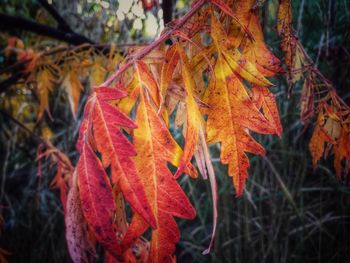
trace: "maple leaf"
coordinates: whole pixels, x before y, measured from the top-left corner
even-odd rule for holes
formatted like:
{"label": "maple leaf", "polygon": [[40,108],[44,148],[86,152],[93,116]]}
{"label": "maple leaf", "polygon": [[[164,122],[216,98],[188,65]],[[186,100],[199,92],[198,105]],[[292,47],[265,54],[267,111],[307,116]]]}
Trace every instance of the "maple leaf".
{"label": "maple leaf", "polygon": [[282,127],[278,110],[276,103],[276,100],[274,94],[270,92],[268,88],[264,87],[257,87],[257,86],[252,89],[253,100],[257,102],[256,105],[258,109],[262,108],[264,115],[269,122],[274,128],[275,129],[275,133],[279,136],[281,136],[282,132]]}
{"label": "maple leaf", "polygon": [[184,51],[180,45],[176,43],[176,48],[180,58],[181,64],[181,73],[186,94],[184,102],[186,106],[186,115],[187,119],[186,124],[186,132],[184,150],[179,167],[175,174],[176,179],[183,172],[190,162],[197,148],[199,141],[199,134],[201,133],[205,134],[203,120],[198,106],[195,100],[194,93],[195,87],[195,83],[192,77],[186,55]]}
{"label": "maple leaf", "polygon": [[[232,48],[227,41],[227,36],[220,22],[213,14],[211,17],[211,35],[213,40],[213,44],[218,53],[218,57],[215,63],[214,71],[215,78],[211,80],[204,99],[209,103],[207,126],[207,139],[208,143],[212,143],[221,142],[221,162],[225,164],[229,164],[229,175],[233,177],[233,182],[238,196],[242,194],[243,188],[248,174],[249,162],[245,152],[249,152],[254,154],[265,155],[265,150],[249,134],[247,129],[264,134],[281,134],[282,130],[274,97],[266,87],[271,84],[257,68],[254,63],[247,60],[243,54],[236,48]],[[253,94],[256,98],[251,98],[240,77],[249,81],[257,87]],[[263,110],[264,116],[259,110],[261,106]]]}
{"label": "maple leaf", "polygon": [[303,77],[303,66],[308,64],[307,62],[308,60],[306,56],[303,48],[299,42],[295,32],[292,25],[292,8],[290,0],[281,0],[279,5],[277,19],[277,30],[282,39],[281,43],[281,47],[285,54],[285,62],[288,67],[288,80],[290,88],[289,91],[291,91],[292,85]]}
{"label": "maple leaf", "polygon": [[117,259],[107,251],[105,253],[104,259],[104,263],[122,263],[126,262],[131,263],[140,263],[149,262],[149,252],[150,248],[149,246],[149,242],[145,240],[140,238],[133,244],[130,247],[127,251],[125,251],[121,258]]}
{"label": "maple leaf", "polygon": [[[350,109],[336,93],[333,86],[319,71],[316,67],[310,69],[303,85],[301,99],[301,121],[307,124],[313,116],[314,112],[318,113],[317,123],[309,144],[309,149],[312,156],[313,167],[316,169],[317,164],[322,156],[327,157],[330,150],[333,145],[334,160],[334,164],[336,172],[338,178],[341,178],[342,168],[342,159],[348,160],[347,155],[348,149],[346,144],[348,143],[347,134],[347,123],[344,117],[350,113]],[[285,61],[288,67],[288,74],[287,79],[290,87],[289,91],[291,91],[292,84],[301,79],[309,65],[314,64],[299,41],[292,27],[292,8],[290,0],[281,0],[279,4],[277,26],[278,32],[282,39],[281,44],[282,49],[285,53]],[[314,109],[314,95],[322,96],[321,101],[316,109]],[[348,170],[346,165],[345,173],[347,174]],[[331,100],[328,106],[327,100]]]}
{"label": "maple leaf", "polygon": [[145,87],[148,91],[153,101],[158,108],[159,108],[160,100],[160,94],[159,90],[158,85],[148,67],[145,63],[139,60],[136,64],[136,73],[138,82]]}
{"label": "maple leaf", "polygon": [[81,155],[77,165],[77,171],[79,191],[82,209],[84,216],[94,235],[101,245],[109,251],[113,256],[118,257],[121,251],[119,242],[121,238],[118,234],[119,229],[115,233],[115,225],[113,221],[114,215],[116,208],[113,197],[111,186],[106,173],[100,161],[91,148],[90,144],[86,140],[83,144]]}
{"label": "maple leaf", "polygon": [[87,100],[87,101],[84,107],[84,111],[82,120],[80,124],[78,138],[76,145],[75,145],[77,150],[80,152],[82,151],[82,146],[85,139],[86,134],[89,136],[92,129],[91,116],[93,112],[92,113],[93,105],[93,101],[91,95]]}
{"label": "maple leaf", "polygon": [[51,72],[46,66],[45,68],[38,72],[37,75],[36,79],[37,83],[37,92],[39,99],[39,109],[37,118],[38,122],[42,117],[44,112],[47,111],[48,113],[49,97],[49,92],[52,91],[53,87],[53,83],[55,79],[53,74]]}
{"label": "maple leaf", "polygon": [[106,70],[103,65],[105,64],[103,56],[96,55],[95,54],[94,59],[91,69],[90,78],[90,84],[92,87],[101,84],[105,78],[106,74]]}
{"label": "maple leaf", "polygon": [[91,111],[93,112],[92,121],[94,141],[97,149],[102,154],[102,163],[105,168],[111,166],[111,172],[112,182],[117,185],[123,193],[125,198],[134,209],[138,213],[148,222],[150,226],[155,227],[155,220],[148,203],[138,174],[133,161],[130,158],[136,154],[131,144],[123,134],[120,127],[124,127],[132,129],[136,127],[134,123],[114,106],[109,103],[109,101],[119,99],[127,95],[120,90],[116,89],[102,87],[100,88],[95,88],[92,97]]}
{"label": "maple leaf", "polygon": [[[137,239],[135,243],[130,246],[120,257],[116,258],[110,253],[106,249],[105,253],[105,257],[104,262],[107,263],[138,262],[140,263],[147,262],[149,257],[149,242],[142,237]],[[129,225],[127,219],[124,199],[122,194],[116,185],[113,190],[115,202],[117,209],[115,215],[115,220],[118,224],[118,226],[124,238],[127,231]]]}
{"label": "maple leaf", "polygon": [[259,17],[258,12],[253,10],[256,2],[255,0],[245,0],[243,1],[239,1],[235,3],[236,9],[235,13],[237,17],[241,22],[251,33],[254,37],[254,41],[250,41],[246,39],[244,32],[238,28],[238,31],[233,23],[232,27],[229,32],[228,37],[232,41],[237,48],[239,43],[242,51],[247,60],[255,64],[257,68],[264,76],[271,77],[282,70],[280,61],[273,54],[268,48],[265,43],[262,28],[259,21]]}
{"label": "maple leaf", "polygon": [[66,238],[70,255],[74,263],[89,262],[88,258],[96,253],[93,245],[89,238],[84,219],[80,198],[78,186],[78,177],[75,172],[72,177],[72,184],[68,194],[67,201],[67,208],[65,214]]}
{"label": "maple leaf", "polygon": [[179,56],[176,45],[172,45],[172,46],[168,48],[165,54],[164,61],[162,65],[160,81],[160,91],[164,99],[164,97],[168,90],[168,88],[173,78],[174,73],[179,61]]}
{"label": "maple leaf", "polygon": [[[163,121],[157,114],[154,108],[148,100],[144,91],[140,89],[141,93],[139,106],[137,110],[136,121],[138,128],[134,130],[134,142],[135,148],[138,154],[135,158],[136,165],[140,173],[144,188],[156,219],[157,228],[152,231],[150,255],[150,262],[172,262],[172,256],[175,250],[175,245],[179,239],[179,231],[173,216],[189,219],[194,218],[196,213],[186,196],[167,167],[167,161],[173,164],[177,163],[176,157],[181,150],[171,135],[166,125]],[[139,236],[148,228],[148,224],[137,214],[135,214],[130,225],[123,244],[127,246]]]}
{"label": "maple leaf", "polygon": [[247,170],[249,167],[249,160],[245,152],[261,155],[265,154],[264,148],[253,139],[245,129],[246,128],[260,133],[271,134],[275,133],[275,129],[269,122],[260,112],[248,95],[244,87],[239,78],[235,76],[230,68],[223,58],[219,57],[214,68],[216,77],[215,83],[212,81],[209,86],[209,98],[208,102],[210,106],[208,113],[207,128],[207,139],[208,143],[212,143],[221,142],[221,150],[220,159],[223,164],[229,164],[229,175],[233,178],[233,182],[238,196],[242,194],[243,189],[247,175]]}
{"label": "maple leaf", "polygon": [[249,61],[247,59],[236,47],[231,50],[228,49],[227,36],[220,22],[216,17],[212,15],[211,18],[211,34],[216,49],[223,57],[227,62],[227,63],[234,72],[239,75],[243,78],[259,86],[268,86],[273,84],[267,80],[263,74],[259,72],[255,65]]}
{"label": "maple leaf", "polygon": [[326,143],[331,143],[333,144],[335,142],[331,136],[324,130],[325,119],[323,111],[320,111],[314,131],[309,144],[309,149],[312,156],[312,160],[314,169],[316,169],[317,165],[317,163],[323,155],[325,142]]}
{"label": "maple leaf", "polygon": [[314,112],[314,81],[312,77],[312,74],[309,74],[304,81],[301,93],[300,104],[300,117],[301,121],[305,124],[308,123],[313,116]]}
{"label": "maple leaf", "polygon": [[249,30],[232,11],[230,7],[222,0],[211,0],[211,3],[216,6],[224,13],[230,17],[241,27],[251,40],[255,38]]}
{"label": "maple leaf", "polygon": [[[348,128],[344,127],[342,127],[340,137],[335,146],[334,147],[334,165],[336,173],[338,179],[341,179],[342,172],[343,170],[342,162],[345,158],[347,164],[346,167],[349,167],[350,157],[350,137]],[[345,174],[349,173],[349,168],[345,168]]]}
{"label": "maple leaf", "polygon": [[50,187],[54,187],[59,189],[60,193],[60,198],[64,211],[66,211],[67,201],[68,192],[67,179],[67,175],[71,175],[66,172],[64,167],[62,164],[58,163],[57,164],[57,172],[55,176],[50,185]]}
{"label": "maple leaf", "polygon": [[67,74],[63,80],[62,85],[61,83],[62,87],[67,91],[70,106],[74,119],[76,119],[76,114],[78,110],[79,101],[81,92],[83,89],[83,87],[79,80],[78,76],[76,71],[72,69]]}
{"label": "maple leaf", "polygon": [[292,14],[292,9],[290,0],[280,0],[279,3],[277,19],[277,30],[280,35],[289,36],[293,35],[293,30],[292,25],[293,21]]}
{"label": "maple leaf", "polygon": [[[128,96],[120,101],[118,105],[122,112],[129,114],[131,110],[134,106],[137,100],[139,93],[139,87],[143,87],[147,89],[155,105],[160,108],[163,101],[163,97],[158,86],[158,84],[154,78],[152,73],[147,65],[141,60],[136,61],[134,69],[135,69],[133,77],[127,88]],[[161,113],[167,122],[167,114],[164,109],[160,109]]]}

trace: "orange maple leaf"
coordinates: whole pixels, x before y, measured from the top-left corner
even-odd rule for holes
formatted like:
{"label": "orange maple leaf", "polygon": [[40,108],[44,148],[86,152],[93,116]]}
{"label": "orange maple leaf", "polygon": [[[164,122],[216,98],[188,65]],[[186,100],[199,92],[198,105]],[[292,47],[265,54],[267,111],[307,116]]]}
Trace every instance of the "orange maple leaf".
{"label": "orange maple leaf", "polygon": [[[140,88],[141,94],[140,99],[140,103],[137,110],[136,122],[138,127],[134,132],[134,142],[135,148],[138,154],[135,158],[136,165],[139,171],[148,200],[156,219],[157,228],[152,231],[150,255],[149,262],[172,262],[175,245],[179,239],[179,231],[173,216],[189,219],[194,218],[196,213],[183,191],[167,167],[167,162],[174,164],[178,164],[177,157],[181,149],[172,137],[165,123],[157,114],[147,97],[144,91]],[[137,214],[135,214],[130,225],[124,240],[124,246],[128,247],[131,242],[132,242],[148,228],[148,224]]]}

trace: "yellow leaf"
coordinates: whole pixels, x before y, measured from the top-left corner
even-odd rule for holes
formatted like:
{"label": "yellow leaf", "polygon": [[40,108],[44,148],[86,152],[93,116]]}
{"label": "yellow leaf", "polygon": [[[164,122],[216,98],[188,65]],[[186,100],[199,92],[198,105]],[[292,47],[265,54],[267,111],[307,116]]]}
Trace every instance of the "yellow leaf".
{"label": "yellow leaf", "polygon": [[212,15],[211,24],[211,35],[213,39],[214,43],[219,54],[219,56],[223,56],[227,63],[234,72],[239,75],[243,78],[257,85],[262,86],[268,86],[273,84],[268,80],[257,70],[256,66],[246,59],[240,52],[236,47],[232,50],[228,50],[226,42],[227,36],[223,29],[219,21]]}
{"label": "yellow leaf", "polygon": [[83,87],[79,80],[78,76],[76,71],[72,70],[70,70],[67,74],[63,80],[62,85],[62,86],[65,90],[67,93],[71,110],[71,111],[73,115],[74,119],[76,119],[76,115],[78,108],[80,97],[81,92],[83,89]]}
{"label": "yellow leaf", "polygon": [[245,182],[248,174],[249,162],[245,152],[249,152],[255,154],[264,155],[265,151],[263,147],[254,140],[248,133],[246,128],[262,133],[274,133],[275,130],[266,119],[258,110],[246,91],[239,78],[235,76],[232,70],[224,59],[219,57],[214,68],[216,79],[211,81],[209,85],[209,104],[207,126],[207,139],[209,144],[221,142],[221,152],[220,157],[222,164],[229,164],[229,176],[233,177],[233,182],[238,196],[242,194]]}
{"label": "yellow leaf", "polygon": [[104,66],[104,64],[105,62],[103,57],[101,56],[97,56],[97,54],[94,58],[94,62],[91,68],[90,78],[90,82],[91,86],[97,86],[102,83],[103,83],[104,80],[106,75],[106,70]]}
{"label": "yellow leaf", "polygon": [[45,67],[45,68],[38,72],[36,77],[37,85],[37,92],[39,100],[39,110],[37,118],[37,122],[38,121],[42,118],[44,111],[47,111],[49,114],[48,104],[49,106],[49,92],[52,91],[53,87],[54,76],[53,75],[47,67]]}

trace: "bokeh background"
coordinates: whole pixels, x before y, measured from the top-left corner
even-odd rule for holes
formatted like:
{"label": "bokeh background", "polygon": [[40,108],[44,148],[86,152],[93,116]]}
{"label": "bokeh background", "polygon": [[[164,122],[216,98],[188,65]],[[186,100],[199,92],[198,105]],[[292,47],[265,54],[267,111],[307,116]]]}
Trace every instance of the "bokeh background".
{"label": "bokeh background", "polygon": [[[237,199],[230,179],[227,175],[227,167],[220,164],[217,146],[210,147],[219,186],[219,222],[213,251],[207,257],[200,254],[209,244],[212,226],[212,208],[209,182],[181,177],[180,183],[197,210],[197,218],[191,221],[178,220],[181,231],[181,240],[177,247],[178,262],[350,262],[350,189],[347,184],[336,180],[331,157],[328,161],[322,160],[317,169],[313,171],[308,145],[313,129],[312,125],[306,127],[300,122],[299,105],[301,82],[295,85],[292,95],[288,99],[286,81],[283,75],[272,79],[284,129],[282,137],[272,136],[256,136],[257,140],[267,149],[267,157],[250,156],[251,164],[247,186],[242,197]],[[9,262],[70,262],[66,244],[63,211],[57,190],[49,187],[56,169],[44,160],[36,162],[37,143],[32,135],[22,131],[4,111],[14,118],[23,122],[35,132],[50,139],[52,143],[69,156],[74,161],[78,158],[74,147],[83,104],[89,89],[84,91],[77,120],[73,120],[65,95],[57,89],[51,97],[51,112],[54,121],[46,120],[45,127],[29,125],[35,122],[35,113],[26,93],[17,85],[5,85],[1,78],[0,91],[0,196],[1,226],[0,247],[11,253],[7,258]],[[122,48],[134,45],[146,45],[156,38],[172,18],[180,17],[191,7],[188,0],[173,0],[173,6],[158,0],[151,9],[145,10],[139,0],[51,0],[68,25],[75,31],[99,44],[114,43]],[[301,0],[293,1],[294,26],[302,43],[321,71],[332,82],[343,99],[350,105],[350,0]],[[55,22],[36,0],[0,0],[0,13],[21,17],[47,25],[55,26]],[[28,46],[55,45],[58,41],[2,23],[0,27],[0,70],[6,69],[11,63],[5,56],[4,52],[9,36],[17,36]],[[280,40],[276,32],[276,14],[279,0],[262,1],[260,10],[266,41],[277,56],[282,59],[283,55],[279,47]],[[181,144],[181,130],[172,130],[176,137]],[[38,177],[38,165],[42,173]]]}

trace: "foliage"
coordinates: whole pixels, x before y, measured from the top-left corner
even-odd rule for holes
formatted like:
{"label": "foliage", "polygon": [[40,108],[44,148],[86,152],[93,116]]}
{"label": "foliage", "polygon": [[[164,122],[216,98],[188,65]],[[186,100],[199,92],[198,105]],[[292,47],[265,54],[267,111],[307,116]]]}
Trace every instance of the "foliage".
{"label": "foliage", "polygon": [[[252,198],[245,188],[250,163],[257,159],[250,154],[265,156],[267,152],[259,142],[262,138],[258,134],[284,136],[275,96],[271,90],[273,81],[268,79],[284,72],[281,63],[265,43],[263,30],[259,18],[259,8],[263,3],[252,1],[199,0],[193,3],[188,13],[174,22],[157,40],[144,48],[137,49],[129,57],[123,58],[115,45],[84,44],[76,46],[58,46],[42,52],[27,48],[19,38],[10,37],[5,51],[6,59],[17,61],[14,67],[20,69],[20,81],[15,84],[37,101],[35,110],[21,116],[25,133],[40,128],[42,148],[38,148],[37,160],[49,157],[58,170],[51,186],[59,188],[65,218],[68,249],[73,262],[93,262],[98,254],[97,244],[103,248],[105,262],[174,262],[176,245],[179,241],[180,233],[174,217],[192,219],[201,212],[200,203],[193,199],[194,207],[185,194],[194,191],[187,177],[179,177],[184,173],[193,178],[198,177],[197,168],[203,179],[209,179],[212,199],[212,232],[209,246],[202,254],[208,254],[213,246],[217,224],[219,198],[216,180],[222,181],[223,174],[215,173],[217,164],[210,155],[219,154],[221,164],[228,165],[227,173],[232,179],[236,195]],[[309,146],[315,170],[320,158],[334,155],[334,166],[338,179],[346,180],[349,172],[350,149],[349,120],[349,108],[336,92],[335,88],[318,70],[293,30],[291,1],[283,0],[278,4],[277,29],[285,55],[286,73],[290,95],[293,87],[303,78],[300,106],[302,123],[312,126],[313,116],[318,116]],[[65,93],[73,119],[79,117],[79,105],[85,104],[76,147],[80,155],[74,170],[69,158],[53,146],[50,141],[56,132],[49,128],[53,118],[51,111],[56,85]],[[290,192],[274,167],[274,163],[261,156],[273,172],[288,202],[300,220],[304,220]],[[13,108],[10,103],[2,108],[11,114],[19,112],[20,103]],[[81,97],[87,78],[90,88],[83,104]],[[179,182],[185,180],[191,189],[181,188]],[[169,47],[162,42],[169,38],[172,43]],[[190,163],[194,156],[197,165]],[[6,70],[2,77],[7,78]]]}

